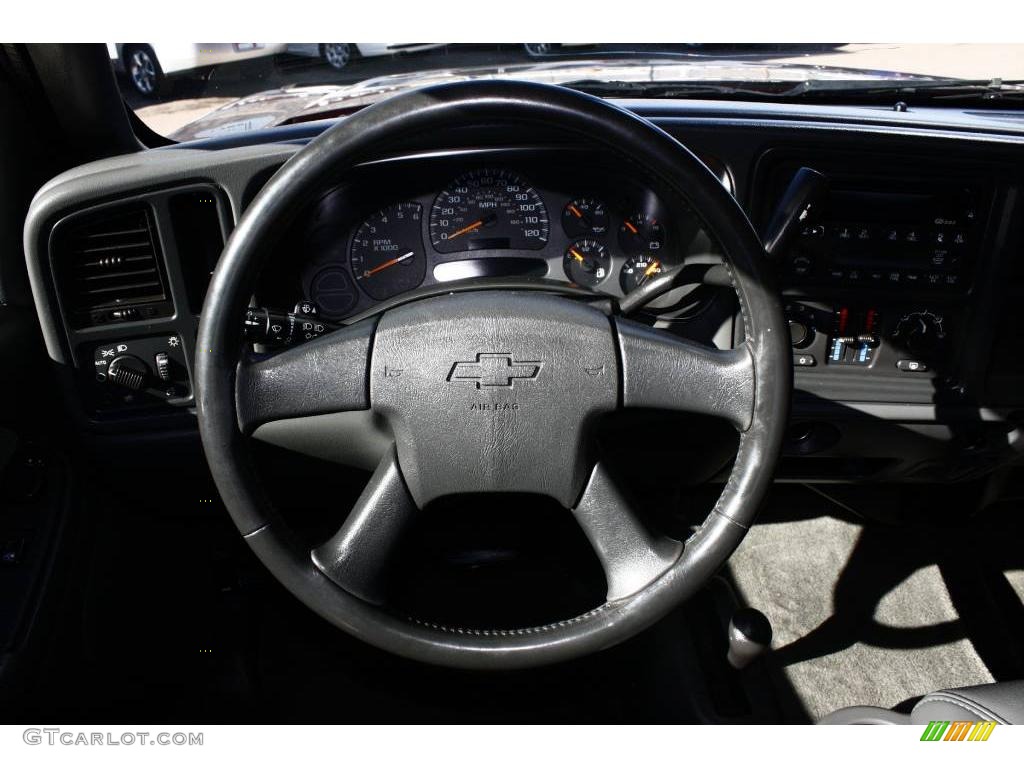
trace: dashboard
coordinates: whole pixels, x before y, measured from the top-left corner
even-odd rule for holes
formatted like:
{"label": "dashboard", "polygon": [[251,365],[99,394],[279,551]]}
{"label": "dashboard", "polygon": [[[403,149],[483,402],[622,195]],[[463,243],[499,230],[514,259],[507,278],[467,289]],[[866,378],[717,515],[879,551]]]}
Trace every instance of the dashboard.
{"label": "dashboard", "polygon": [[[965,479],[1019,460],[1024,413],[1024,333],[1016,319],[1024,294],[1022,249],[1024,129],[995,114],[935,109],[898,114],[880,109],[659,101],[620,103],[651,119],[694,151],[742,205],[758,231],[763,231],[797,169],[810,167],[828,178],[828,193],[809,210],[793,240],[772,265],[784,301],[793,351],[794,389],[789,435],[778,475],[782,480],[901,481]],[[487,127],[451,134],[440,148],[419,137],[333,181],[294,218],[273,244],[246,321],[261,349],[299,343],[410,295],[486,278],[512,278],[552,285],[614,302],[672,265],[721,263],[717,245],[696,216],[616,153],[568,144],[554,129],[502,131]],[[53,180],[36,196],[25,228],[26,257],[47,349],[62,375],[72,411],[85,431],[101,436],[195,430],[191,374],[198,317],[210,275],[232,227],[269,177],[327,123],[314,123],[160,149],[90,164]],[[698,278],[662,297],[643,312],[642,320],[703,344],[730,347],[743,341],[742,313],[732,289]],[[680,438],[658,446],[659,462],[700,463],[702,450]],[[125,270],[121,255],[137,260],[138,269]]]}
{"label": "dashboard", "polygon": [[[408,292],[474,278],[521,277],[563,283],[618,298],[686,259],[716,259],[716,248],[698,219],[684,209],[673,216],[657,193],[625,167],[599,162],[585,154],[538,148],[528,152],[508,152],[493,161],[444,158],[404,159],[364,167],[312,204],[292,226],[271,263],[258,297],[261,304],[277,307],[308,306],[328,322],[338,322]],[[688,317],[705,305],[709,296],[694,285],[661,299],[654,308],[661,318]]]}

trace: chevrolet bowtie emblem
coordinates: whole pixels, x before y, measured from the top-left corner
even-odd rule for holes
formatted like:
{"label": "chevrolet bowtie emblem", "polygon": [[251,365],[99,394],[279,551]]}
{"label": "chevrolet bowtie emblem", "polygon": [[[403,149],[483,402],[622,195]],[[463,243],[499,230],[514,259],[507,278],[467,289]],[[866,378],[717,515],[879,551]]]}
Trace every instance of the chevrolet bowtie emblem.
{"label": "chevrolet bowtie emblem", "polygon": [[542,361],[515,361],[512,355],[504,353],[477,353],[475,361],[460,361],[454,363],[447,377],[448,382],[474,382],[477,389],[496,387],[512,387],[516,380],[531,380],[536,379],[543,365]]}

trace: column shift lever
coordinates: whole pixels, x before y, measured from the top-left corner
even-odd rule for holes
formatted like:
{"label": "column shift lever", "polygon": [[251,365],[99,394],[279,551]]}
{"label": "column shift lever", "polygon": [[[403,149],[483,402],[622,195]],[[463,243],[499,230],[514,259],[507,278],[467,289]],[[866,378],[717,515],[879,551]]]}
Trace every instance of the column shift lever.
{"label": "column shift lever", "polygon": [[827,188],[828,181],[826,176],[810,168],[801,167],[794,175],[778,203],[762,236],[764,247],[770,259],[774,259],[780,256],[799,226],[810,210],[819,200]]}

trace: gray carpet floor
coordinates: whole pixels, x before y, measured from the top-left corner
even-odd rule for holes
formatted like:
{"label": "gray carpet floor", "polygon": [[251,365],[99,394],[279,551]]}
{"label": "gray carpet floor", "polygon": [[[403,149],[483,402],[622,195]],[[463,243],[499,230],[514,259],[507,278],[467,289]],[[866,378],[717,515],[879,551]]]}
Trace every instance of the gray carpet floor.
{"label": "gray carpet floor", "polygon": [[[780,668],[812,720],[844,706],[865,705],[892,707],[912,697],[942,688],[991,682],[993,677],[965,634],[938,567],[928,556],[887,529],[878,534],[854,521],[825,515],[789,521],[760,523],[753,528],[729,563],[732,580],[742,602],[766,613],[774,628],[772,663]],[[1019,593],[1021,578],[1009,577]]]}

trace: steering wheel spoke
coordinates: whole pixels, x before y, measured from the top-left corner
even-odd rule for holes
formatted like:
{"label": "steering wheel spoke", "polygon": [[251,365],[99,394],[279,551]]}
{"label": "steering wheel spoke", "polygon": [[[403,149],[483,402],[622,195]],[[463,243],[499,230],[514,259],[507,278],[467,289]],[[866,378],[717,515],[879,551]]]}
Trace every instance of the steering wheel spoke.
{"label": "steering wheel spoke", "polygon": [[369,355],[376,322],[368,320],[335,331],[313,340],[263,359],[241,362],[237,368],[235,392],[239,426],[243,434],[250,434],[258,427],[269,422],[283,419],[368,409],[369,405],[368,376]]}
{"label": "steering wheel spoke", "polygon": [[381,461],[345,522],[335,535],[311,551],[312,559],[317,568],[336,584],[351,594],[373,604],[382,604],[386,582],[386,574],[404,534],[418,511],[401,475],[393,450]]}
{"label": "steering wheel spoke", "polygon": [[685,411],[722,417],[742,432],[750,428],[754,407],[754,359],[745,345],[729,350],[721,350],[675,337],[627,320],[620,319],[616,322],[622,369],[622,403],[626,408],[656,408]]}
{"label": "steering wheel spoke", "polygon": [[607,601],[614,601],[633,595],[652,582],[674,564],[682,552],[682,544],[672,539],[651,534],[632,511],[629,504],[602,464],[598,463],[594,468],[584,493],[572,513],[588,538],[604,569],[607,585]]}

